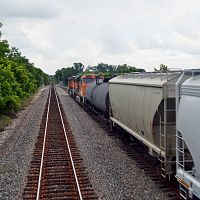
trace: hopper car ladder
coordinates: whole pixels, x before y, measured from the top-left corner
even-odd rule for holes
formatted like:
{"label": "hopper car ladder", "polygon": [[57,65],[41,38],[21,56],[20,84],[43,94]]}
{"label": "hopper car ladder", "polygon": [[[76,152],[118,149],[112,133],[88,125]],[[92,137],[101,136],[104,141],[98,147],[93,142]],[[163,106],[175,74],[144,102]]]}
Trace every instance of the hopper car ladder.
{"label": "hopper car ladder", "polygon": [[173,125],[177,124],[176,123],[175,121],[170,121],[168,117],[170,112],[176,112],[176,109],[174,108],[170,108],[169,104],[169,100],[168,98],[164,98],[164,113],[163,120],[161,116],[160,117],[160,149],[164,151],[165,152],[165,156],[159,156],[159,159],[161,163],[161,174],[165,179],[169,174],[169,180],[170,178],[172,161],[169,159],[170,155],[170,151],[171,152],[176,149],[175,144],[173,145],[175,146],[168,145],[171,143],[169,143],[174,136],[175,139],[176,135],[174,130],[174,134],[170,134],[168,130],[167,131],[168,126]]}
{"label": "hopper car ladder", "polygon": [[[177,131],[176,139],[177,141],[177,146],[176,150],[177,154],[177,163],[178,167],[182,168],[185,171],[192,175],[194,175],[194,171],[192,170],[187,170],[186,168],[186,164],[189,163],[193,163],[193,161],[190,156],[188,156],[187,152],[186,154],[186,149],[187,149],[184,139],[185,138],[183,138],[181,133]],[[189,199],[187,198],[191,195],[189,194],[188,196],[188,189],[184,187],[185,186],[179,183],[179,187],[180,195],[185,199]]]}
{"label": "hopper car ladder", "polygon": [[[185,147],[184,140],[181,134],[179,132],[176,136],[177,138],[177,142],[178,144],[176,149],[178,156],[178,165],[182,168],[184,169],[185,167],[185,149],[184,151]],[[188,198],[188,192],[186,188],[181,185],[183,184],[179,184],[179,191],[182,198],[183,196],[183,199],[187,200]]]}

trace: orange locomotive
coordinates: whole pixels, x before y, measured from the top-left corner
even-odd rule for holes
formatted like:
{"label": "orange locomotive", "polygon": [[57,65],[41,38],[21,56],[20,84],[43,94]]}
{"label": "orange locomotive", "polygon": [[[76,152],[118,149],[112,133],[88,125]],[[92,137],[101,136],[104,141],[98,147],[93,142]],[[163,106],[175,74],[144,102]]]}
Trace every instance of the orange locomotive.
{"label": "orange locomotive", "polygon": [[[73,76],[69,78],[68,79],[68,93],[73,97],[80,103],[83,105],[84,105],[84,103],[86,95],[86,91],[88,83],[90,83],[96,80],[97,76],[98,75],[92,74],[88,75],[78,76]],[[100,77],[98,76],[100,79],[104,79],[103,78],[101,75]]]}
{"label": "orange locomotive", "polygon": [[68,78],[68,93],[72,96],[76,95],[75,94],[75,90],[77,89],[77,80],[76,82],[77,77],[75,76],[71,76],[73,77]]}

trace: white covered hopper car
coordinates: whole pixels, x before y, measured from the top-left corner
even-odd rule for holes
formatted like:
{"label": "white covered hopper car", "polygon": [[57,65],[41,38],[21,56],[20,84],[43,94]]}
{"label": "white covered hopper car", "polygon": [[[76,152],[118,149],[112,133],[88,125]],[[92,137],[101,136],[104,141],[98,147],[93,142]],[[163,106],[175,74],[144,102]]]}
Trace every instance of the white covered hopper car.
{"label": "white covered hopper car", "polygon": [[[181,195],[186,199],[189,197],[193,199],[200,199],[200,74],[200,70],[193,70],[191,71],[187,71],[182,75],[177,83],[177,97],[176,95],[177,103],[177,146],[176,144],[177,150],[177,157],[176,155],[177,164],[176,177],[180,184],[180,191]],[[189,76],[191,72],[192,77]]]}

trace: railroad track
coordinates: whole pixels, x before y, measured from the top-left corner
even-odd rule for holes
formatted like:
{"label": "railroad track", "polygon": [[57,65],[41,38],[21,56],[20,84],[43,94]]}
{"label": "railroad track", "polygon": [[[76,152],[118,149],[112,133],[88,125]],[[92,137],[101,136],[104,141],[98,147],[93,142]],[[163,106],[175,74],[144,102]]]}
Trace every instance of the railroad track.
{"label": "railroad track", "polygon": [[81,158],[75,143],[72,133],[70,129],[65,115],[54,87],[51,87],[49,93],[48,100],[45,109],[41,124],[37,142],[35,148],[28,177],[27,184],[24,190],[23,199],[31,200],[34,199],[38,200],[41,199],[58,199],[83,200],[98,199],[90,183]]}

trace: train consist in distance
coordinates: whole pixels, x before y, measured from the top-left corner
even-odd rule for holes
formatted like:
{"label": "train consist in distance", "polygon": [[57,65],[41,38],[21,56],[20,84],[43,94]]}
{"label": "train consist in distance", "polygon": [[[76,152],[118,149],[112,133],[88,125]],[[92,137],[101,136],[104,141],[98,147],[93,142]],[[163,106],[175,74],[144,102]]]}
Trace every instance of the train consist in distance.
{"label": "train consist in distance", "polygon": [[93,74],[80,77],[73,76],[68,79],[68,93],[76,99],[82,106],[86,105],[103,115],[109,120],[112,126],[119,126],[147,146],[151,155],[157,157],[161,164],[160,172],[163,177],[168,178],[175,175],[179,183],[180,195],[185,199],[200,199],[200,158],[199,154],[200,150],[199,144],[200,140],[200,69],[196,70],[170,71],[165,73],[161,72],[153,72],[126,74],[111,79],[106,82],[102,76],[99,77]]}

